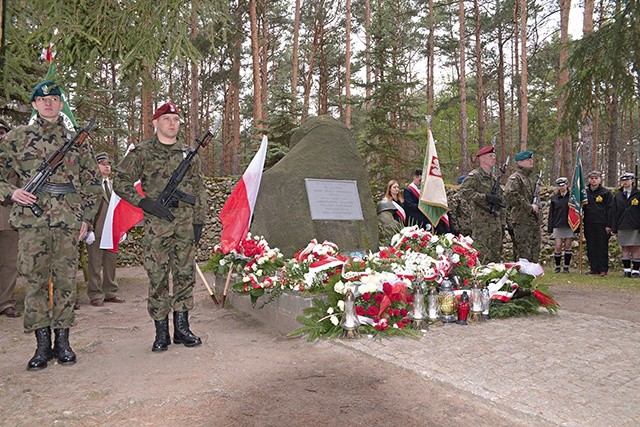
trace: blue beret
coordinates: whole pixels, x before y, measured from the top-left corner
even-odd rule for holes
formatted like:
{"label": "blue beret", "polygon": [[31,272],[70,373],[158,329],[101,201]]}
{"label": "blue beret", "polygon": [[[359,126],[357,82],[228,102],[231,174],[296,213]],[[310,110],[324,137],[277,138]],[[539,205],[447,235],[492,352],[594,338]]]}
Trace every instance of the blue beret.
{"label": "blue beret", "polygon": [[515,161],[522,161],[530,158],[533,157],[533,151],[527,150],[528,151],[523,151],[516,154],[515,155],[514,157]]}
{"label": "blue beret", "polygon": [[38,83],[33,89],[31,97],[31,102],[35,101],[35,97],[41,97],[53,95],[61,96],[62,94],[61,90],[57,84],[52,81],[43,81],[45,82]]}

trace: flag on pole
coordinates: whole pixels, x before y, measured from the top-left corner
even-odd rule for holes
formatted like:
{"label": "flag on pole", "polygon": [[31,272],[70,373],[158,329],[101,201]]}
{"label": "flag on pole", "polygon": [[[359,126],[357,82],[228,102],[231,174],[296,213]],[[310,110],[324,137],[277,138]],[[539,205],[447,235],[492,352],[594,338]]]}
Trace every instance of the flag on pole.
{"label": "flag on pole", "polygon": [[448,218],[446,214],[448,210],[448,205],[447,196],[436,150],[435,142],[432,135],[431,129],[428,129],[428,146],[423,165],[423,172],[419,204],[419,209],[424,213],[435,228],[441,219],[448,224]]}
{"label": "flag on pole", "polygon": [[221,247],[224,253],[228,253],[236,248],[239,242],[247,236],[251,219],[259,191],[266,155],[268,142],[266,134],[262,139],[259,150],[254,157],[245,171],[240,181],[236,185],[221,211],[219,217],[223,227],[221,235]]}
{"label": "flag on pole", "polygon": [[[47,47],[42,49],[41,59],[45,60],[49,65],[45,80],[50,80],[60,85],[60,78],[56,64],[54,60],[55,54],[52,42]],[[79,127],[72,111],[68,103],[66,92],[60,86],[61,94],[61,100],[63,104],[63,109],[59,112],[63,119],[64,124],[67,129],[71,131],[76,131]],[[29,124],[32,124],[37,117],[37,110],[32,109],[32,111]]]}
{"label": "flag on pole", "polygon": [[574,233],[580,225],[582,216],[582,206],[588,202],[587,194],[583,176],[580,152],[580,148],[579,146],[576,155],[574,175],[573,174],[572,184],[569,202],[568,222]]}

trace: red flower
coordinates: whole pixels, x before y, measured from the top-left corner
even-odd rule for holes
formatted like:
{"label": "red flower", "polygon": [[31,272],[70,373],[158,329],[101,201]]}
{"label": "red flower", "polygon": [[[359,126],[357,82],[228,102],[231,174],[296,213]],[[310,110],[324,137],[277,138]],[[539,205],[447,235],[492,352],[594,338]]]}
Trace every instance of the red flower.
{"label": "red flower", "polygon": [[392,291],[392,287],[390,283],[386,282],[383,285],[383,292],[386,294],[390,294]]}
{"label": "red flower", "polygon": [[406,317],[408,313],[408,310],[406,309],[401,309],[400,311],[400,315],[404,317]]}
{"label": "red flower", "polygon": [[374,301],[376,304],[380,304],[384,298],[384,295],[380,293],[376,293],[374,296]]}
{"label": "red flower", "polygon": [[368,292],[367,292],[362,295],[362,299],[367,302],[369,302],[371,298],[371,294]]}
{"label": "red flower", "polygon": [[364,316],[365,314],[365,310],[364,308],[360,306],[355,306],[356,314],[360,316]]}
{"label": "red flower", "polygon": [[369,306],[366,311],[369,316],[375,316],[379,314],[379,307],[375,306]]}
{"label": "red flower", "polygon": [[405,327],[405,323],[401,322],[397,323],[396,322],[396,326],[400,329],[401,329]]}

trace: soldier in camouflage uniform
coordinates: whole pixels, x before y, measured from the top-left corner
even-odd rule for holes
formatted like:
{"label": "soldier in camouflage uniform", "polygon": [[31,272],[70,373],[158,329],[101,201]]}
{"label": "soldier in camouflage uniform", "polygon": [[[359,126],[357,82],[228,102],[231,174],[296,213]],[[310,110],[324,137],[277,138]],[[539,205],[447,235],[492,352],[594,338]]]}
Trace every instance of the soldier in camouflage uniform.
{"label": "soldier in camouflage uniform", "polygon": [[[459,191],[459,196],[463,204],[473,205],[471,220],[474,245],[479,251],[480,259],[483,264],[491,262],[499,262],[502,246],[502,222],[500,216],[500,210],[504,203],[501,197],[501,190],[495,195],[490,193],[495,180],[492,174],[492,169],[497,161],[493,145],[483,148],[476,153],[480,167],[470,172],[464,180]],[[493,206],[493,212],[489,209]]]}
{"label": "soldier in camouflage uniform", "polygon": [[[37,195],[27,192],[6,180],[6,176],[13,171],[17,174],[21,185],[26,184],[35,173],[41,162],[73,136],[64,126],[60,111],[62,107],[61,91],[52,81],[46,81],[35,86],[31,97],[32,105],[39,113],[33,124],[19,127],[10,132],[0,146],[0,163],[3,167],[0,182],[0,198],[9,198],[15,202],[11,210],[10,224],[19,230],[18,253],[18,270],[26,280],[24,331],[36,333],[37,347],[35,354],[28,364],[27,370],[38,370],[46,367],[48,361],[56,357],[61,365],[76,363],[76,356],[69,344],[69,329],[74,319],[73,305],[76,299],[76,275],[78,263],[78,241],[84,237],[97,212],[98,200],[101,189],[96,171],[97,167],[89,144],[75,145],[65,156],[62,163],[43,188]],[[39,218],[26,206],[37,202],[43,212]],[[51,278],[53,293],[53,312],[49,315],[49,282]],[[55,342],[52,350],[51,343],[51,328],[55,334]]]}
{"label": "soldier in camouflage uniform", "polygon": [[510,176],[505,189],[504,196],[508,206],[510,225],[513,231],[513,248],[515,261],[524,258],[532,262],[538,262],[539,258],[541,241],[540,217],[539,206],[533,203],[534,191],[537,177],[533,170],[534,162],[532,151],[523,151],[515,155],[517,170]]}
{"label": "soldier in camouflage uniform", "polygon": [[[472,232],[472,227],[471,218],[473,210],[473,206],[462,200],[459,192],[460,188],[448,199],[449,210],[450,208],[449,215],[453,233],[467,236],[471,236]],[[463,175],[457,178],[457,184],[461,185],[466,175]]]}
{"label": "soldier in camouflage uniform", "polygon": [[[169,181],[171,176],[185,156],[189,147],[177,139],[180,123],[180,117],[176,106],[169,102],[157,109],[153,116],[153,123],[157,133],[152,139],[142,142],[123,159],[115,170],[114,191],[124,199],[144,209],[144,265],[149,278],[148,312],[155,322],[156,334],[152,347],[153,352],[166,351],[170,342],[168,315],[173,310],[174,342],[190,347],[200,345],[202,340],[190,330],[187,313],[193,309],[194,303],[192,292],[195,284],[195,246],[200,238],[205,218],[207,197],[199,157],[194,158],[180,186],[181,190],[194,196],[196,200],[195,206],[181,201],[168,208],[155,201]],[[138,179],[146,196],[140,196],[132,185]],[[173,296],[169,295],[169,274],[172,274]]]}

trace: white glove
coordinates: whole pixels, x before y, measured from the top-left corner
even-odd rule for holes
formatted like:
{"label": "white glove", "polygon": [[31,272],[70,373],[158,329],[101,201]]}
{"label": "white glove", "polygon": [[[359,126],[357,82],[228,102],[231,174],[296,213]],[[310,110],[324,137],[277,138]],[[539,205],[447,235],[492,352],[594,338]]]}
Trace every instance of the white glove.
{"label": "white glove", "polygon": [[88,246],[95,242],[95,235],[93,231],[89,231],[86,235],[84,239],[84,240]]}

